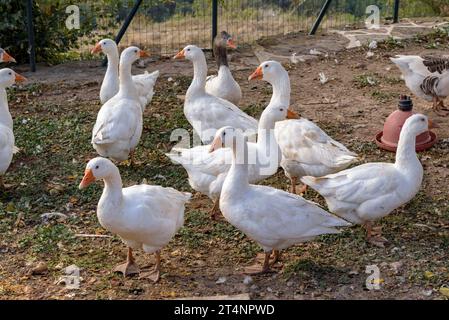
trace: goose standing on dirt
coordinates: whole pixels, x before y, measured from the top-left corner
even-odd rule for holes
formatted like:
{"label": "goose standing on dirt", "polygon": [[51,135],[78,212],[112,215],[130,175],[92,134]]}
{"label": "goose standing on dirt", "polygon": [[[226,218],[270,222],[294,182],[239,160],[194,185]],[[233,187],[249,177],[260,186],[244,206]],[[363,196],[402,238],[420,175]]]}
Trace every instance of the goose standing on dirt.
{"label": "goose standing on dirt", "polygon": [[15,83],[24,81],[27,79],[8,68],[0,69],[0,188],[4,188],[3,176],[9,167],[12,160],[13,155],[16,151],[15,143],[15,139],[13,131],[13,120],[9,110],[6,88],[11,86]]}
{"label": "goose standing on dirt", "polygon": [[0,63],[5,62],[13,62],[15,63],[16,61],[12,56],[7,53],[4,49],[0,48]]}
{"label": "goose standing on dirt", "polygon": [[[312,240],[316,236],[324,234],[339,233],[337,227],[349,226],[349,223],[321,209],[318,205],[299,196],[267,186],[253,185],[249,184],[249,170],[247,154],[247,139],[237,130],[231,127],[224,127],[218,131],[213,143],[212,151],[221,147],[230,147],[233,153],[231,166],[224,182],[220,198],[220,209],[227,221],[258,243],[263,249],[265,257],[261,273],[270,271],[270,255],[273,250],[275,256],[272,264],[276,262],[279,257],[279,251],[295,244]],[[253,266],[245,269],[245,273],[260,273],[260,265],[257,269]]]}
{"label": "goose standing on dirt", "polygon": [[[86,188],[89,184],[99,179],[104,181],[105,186],[97,207],[97,214],[100,224],[109,231],[120,236],[123,241],[128,247],[127,261],[115,267],[112,271],[121,273],[125,276],[140,273],[140,277],[147,277],[155,282],[159,280],[161,259],[160,258],[160,250],[167,245],[184,223],[185,204],[190,198],[192,194],[180,192],[174,189],[144,184],[123,188],[120,173],[117,167],[108,159],[97,157],[88,162],[83,179],[79,186],[80,189]],[[140,248],[149,254],[156,253],[156,264],[153,271],[141,273],[134,260],[132,251]]]}
{"label": "goose standing on dirt", "polygon": [[129,47],[122,52],[120,62],[120,85],[118,93],[101,107],[92,133],[92,144],[98,154],[104,157],[109,157],[116,161],[126,161],[131,154],[131,160],[135,149],[141,137],[143,122],[142,115],[142,111],[136,87],[133,82],[131,74],[131,68],[133,63],[142,57],[146,57],[148,54],[136,47]]}
{"label": "goose standing on dirt", "polygon": [[254,135],[257,131],[258,121],[245,113],[236,106],[230,102],[207,93],[205,89],[207,73],[207,65],[205,56],[202,50],[196,46],[192,45],[188,45],[173,58],[180,59],[185,58],[193,62],[194,70],[194,76],[191,84],[186,94],[184,105],[184,113],[187,119],[200,137],[203,144],[209,144],[212,140],[217,130],[225,126],[230,125],[242,130],[248,135]]}
{"label": "goose standing on dirt", "polygon": [[[119,90],[119,55],[117,43],[110,39],[103,39],[97,43],[91,54],[103,52],[107,56],[108,64],[105,76],[103,80],[100,92],[100,99],[102,104],[106,103],[106,102],[117,94]],[[142,112],[144,112],[146,107],[151,101],[154,94],[154,86],[159,75],[159,71],[152,72],[150,75],[146,70],[144,74],[136,75],[131,77],[136,88],[140,103],[142,108]]]}
{"label": "goose standing on dirt", "polygon": [[[223,183],[232,161],[232,151],[228,148],[220,148],[214,152],[209,151],[215,147],[212,145],[198,146],[191,149],[174,148],[172,153],[167,154],[173,161],[182,165],[186,170],[188,174],[190,186],[195,190],[206,195],[214,201],[214,205],[210,213],[213,219],[218,218],[219,210],[219,199]],[[251,142],[248,143],[249,170],[248,178],[250,183],[256,183],[276,174],[281,158],[281,153],[274,137],[274,128],[277,121],[283,120],[287,117],[294,117],[296,114],[287,110],[287,106],[276,106],[270,104],[263,112],[260,118],[257,139],[257,143]]]}
{"label": "goose standing on dirt", "polygon": [[435,112],[436,113],[442,116],[447,116],[449,113],[449,109],[445,107],[443,101],[449,94],[449,58],[426,56],[422,57],[418,56],[404,55],[399,55],[394,58],[390,58],[392,62],[396,64],[401,71],[404,77],[406,85],[415,95],[425,100],[433,103],[432,107]]}
{"label": "goose standing on dirt", "polygon": [[395,209],[411,200],[416,195],[420,188],[423,176],[423,168],[416,154],[415,148],[416,136],[427,131],[431,126],[426,116],[418,113],[408,118],[405,122],[400,133],[395,163],[367,163],[333,174],[321,177],[303,177],[301,181],[313,188],[325,198],[330,211],[339,216],[355,224],[364,224],[369,242],[382,247],[387,240],[379,235],[372,236],[372,222],[386,216]]}
{"label": "goose standing on dirt", "polygon": [[242,96],[242,92],[240,87],[233,77],[229,67],[227,55],[227,48],[228,46],[236,50],[236,46],[231,37],[226,31],[222,31],[214,40],[214,48],[213,48],[218,68],[218,75],[214,75],[207,77],[205,86],[206,92],[217,97],[227,100],[235,105],[239,105]]}
{"label": "goose standing on dirt", "polygon": [[[286,175],[291,181],[291,192],[296,194],[296,184],[298,179],[305,175],[320,176],[337,172],[344,169],[357,160],[357,155],[349,151],[345,146],[329,137],[325,132],[312,122],[303,118],[280,121],[275,124],[274,134],[283,156],[281,161],[281,165]],[[290,103],[290,99],[291,87],[288,73],[278,61],[267,61],[262,63],[250,77],[249,80],[258,79],[262,79],[270,83],[273,87],[273,93],[270,105],[289,107]],[[302,193],[307,189],[304,185],[299,192]]]}

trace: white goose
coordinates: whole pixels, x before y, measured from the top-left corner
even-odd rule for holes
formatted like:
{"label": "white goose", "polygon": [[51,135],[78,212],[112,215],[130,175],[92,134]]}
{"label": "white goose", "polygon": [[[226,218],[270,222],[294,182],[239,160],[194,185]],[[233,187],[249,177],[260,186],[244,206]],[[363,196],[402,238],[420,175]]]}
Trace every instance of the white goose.
{"label": "white goose", "polygon": [[[212,218],[216,219],[219,212],[219,198],[224,180],[231,164],[232,156],[232,151],[228,148],[225,149],[221,148],[210,154],[210,149],[214,148],[213,144],[204,146],[198,146],[191,149],[174,148],[172,153],[167,154],[173,161],[182,165],[186,170],[188,174],[190,186],[195,190],[206,195],[214,201],[214,205],[211,211]],[[261,116],[258,129],[257,143],[251,142],[248,143],[249,171],[249,179],[250,183],[256,183],[273,175],[277,172],[281,158],[281,153],[276,142],[274,135],[274,127],[276,122],[283,120],[287,117],[296,117],[296,114],[287,109],[289,105],[273,104],[270,103]]]}
{"label": "white goose", "polygon": [[27,79],[8,68],[0,69],[0,188],[4,188],[3,176],[9,167],[12,160],[13,154],[17,149],[14,144],[15,140],[13,132],[13,120],[9,111],[6,88],[17,82],[25,81]]}
{"label": "white goose", "polygon": [[426,56],[425,57],[406,55],[399,55],[394,58],[390,58],[392,62],[396,64],[401,71],[404,77],[406,85],[414,94],[423,99],[430,102],[433,102],[433,109],[438,115],[447,116],[449,110],[444,106],[443,99],[449,96],[449,58],[445,58]]}
{"label": "white goose", "polygon": [[102,178],[105,186],[97,207],[97,214],[100,224],[109,231],[120,236],[123,241],[128,247],[128,254],[126,262],[115,267],[113,272],[120,272],[125,276],[140,273],[132,254],[132,250],[142,249],[149,254],[156,253],[156,264],[153,271],[139,274],[143,277],[147,277],[154,281],[159,281],[161,259],[160,258],[160,250],[167,245],[183,224],[185,204],[190,198],[192,194],[180,192],[174,189],[144,184],[123,188],[120,173],[117,167],[108,159],[97,157],[88,162],[83,179],[79,186],[80,189],[86,188],[91,183]]}
{"label": "white goose", "polygon": [[217,97],[227,100],[235,105],[239,105],[242,96],[242,92],[240,87],[233,77],[228,65],[227,52],[227,46],[235,49],[236,47],[230,35],[226,31],[222,31],[214,40],[214,48],[213,48],[218,67],[218,75],[214,75],[207,77],[205,86],[206,92]]}
{"label": "white goose", "polygon": [[92,134],[92,144],[98,154],[104,157],[109,157],[117,161],[125,161],[131,153],[131,158],[140,139],[142,131],[142,111],[137,92],[131,76],[131,67],[133,63],[143,56],[147,56],[145,52],[136,47],[129,47],[122,52],[120,62],[120,85],[119,92],[102,106],[97,116],[97,119]]}
{"label": "white goose", "polygon": [[[345,146],[329,137],[325,132],[312,122],[304,118],[280,121],[276,123],[274,132],[275,136],[283,155],[281,165],[284,170],[286,175],[291,181],[291,192],[296,194],[296,184],[298,179],[305,175],[320,176],[340,171],[348,166],[357,160],[357,156],[348,150]],[[250,80],[255,79],[262,79],[270,83],[273,87],[273,95],[270,104],[290,106],[290,95],[291,87],[288,73],[279,62],[273,61],[267,61],[262,63],[250,77]],[[306,185],[299,192],[305,192]]]}
{"label": "white goose", "polygon": [[[108,57],[108,64],[105,76],[100,91],[100,99],[102,104],[106,103],[106,102],[117,94],[119,90],[119,55],[117,43],[110,39],[103,39],[97,43],[92,52],[92,54],[102,52]],[[133,83],[136,87],[143,113],[145,111],[145,107],[150,103],[154,94],[154,86],[159,75],[159,71],[152,72],[150,75],[146,70],[144,74],[136,75],[132,76]]]}
{"label": "white goose", "polygon": [[192,83],[187,91],[184,106],[184,114],[189,122],[198,134],[204,144],[210,143],[218,129],[227,125],[232,125],[250,135],[254,135],[257,131],[257,121],[245,113],[233,104],[225,100],[206,93],[205,88],[207,73],[207,65],[205,55],[201,49],[193,45],[188,45],[173,58],[180,59],[185,58],[193,62],[194,70],[194,77]]}
{"label": "white goose", "polygon": [[[268,186],[252,185],[248,183],[249,175],[248,159],[244,156],[248,153],[246,139],[239,131],[231,127],[225,127],[218,131],[213,143],[213,150],[222,147],[231,147],[233,153],[232,164],[224,182],[220,198],[220,209],[227,221],[258,243],[264,249],[265,257],[262,273],[270,270],[270,254],[274,249],[275,261],[279,258],[279,251],[302,242],[309,241],[315,237],[322,234],[338,233],[337,227],[349,226],[349,223],[327,212],[314,203],[303,198]],[[253,266],[244,270],[252,274],[255,270]]]}
{"label": "white goose", "polygon": [[0,48],[0,63],[5,62],[14,62],[15,64],[16,60],[13,57],[8,54],[4,49]]}
{"label": "white goose", "polygon": [[372,236],[372,222],[389,214],[395,209],[411,200],[419,190],[423,176],[423,169],[415,150],[416,136],[428,130],[428,118],[421,114],[415,114],[406,120],[400,134],[395,163],[367,163],[333,174],[322,177],[303,177],[301,181],[313,188],[325,198],[330,211],[356,224],[364,224],[367,231],[368,241],[381,247],[386,240],[379,235]]}

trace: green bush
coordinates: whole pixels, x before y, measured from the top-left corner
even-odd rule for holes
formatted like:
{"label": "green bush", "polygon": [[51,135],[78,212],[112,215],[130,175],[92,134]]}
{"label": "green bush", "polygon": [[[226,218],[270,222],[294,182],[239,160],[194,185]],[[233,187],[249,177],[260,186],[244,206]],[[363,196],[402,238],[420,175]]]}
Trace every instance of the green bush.
{"label": "green bush", "polygon": [[[81,23],[81,30],[74,29],[70,30],[64,25],[68,15],[65,8],[71,3],[68,1],[33,1],[34,7],[33,7],[35,35],[36,58],[38,62],[58,63],[69,50],[77,47],[79,37],[88,34],[95,26],[94,20],[87,23]],[[29,44],[28,43],[26,1],[8,0],[0,0],[0,11],[2,14],[2,19],[0,22],[0,45],[14,56],[18,62],[26,62],[28,59]],[[88,6],[80,7],[81,10],[88,10]],[[87,18],[89,15],[81,15]],[[94,19],[94,15],[90,15]]]}

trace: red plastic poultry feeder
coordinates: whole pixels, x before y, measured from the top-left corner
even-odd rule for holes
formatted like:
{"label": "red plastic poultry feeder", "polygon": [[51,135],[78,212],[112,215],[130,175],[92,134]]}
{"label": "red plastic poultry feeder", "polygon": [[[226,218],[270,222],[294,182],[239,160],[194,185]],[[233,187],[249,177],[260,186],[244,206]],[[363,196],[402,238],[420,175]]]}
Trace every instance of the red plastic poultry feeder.
{"label": "red plastic poultry feeder", "polygon": [[[377,133],[375,140],[377,145],[381,148],[389,151],[396,152],[398,142],[401,129],[407,118],[414,114],[413,110],[413,102],[409,96],[401,95],[398,107],[398,109],[389,115],[385,121],[383,131]],[[421,134],[416,137],[416,151],[419,152],[428,149],[436,143],[437,139],[437,135],[430,130]]]}

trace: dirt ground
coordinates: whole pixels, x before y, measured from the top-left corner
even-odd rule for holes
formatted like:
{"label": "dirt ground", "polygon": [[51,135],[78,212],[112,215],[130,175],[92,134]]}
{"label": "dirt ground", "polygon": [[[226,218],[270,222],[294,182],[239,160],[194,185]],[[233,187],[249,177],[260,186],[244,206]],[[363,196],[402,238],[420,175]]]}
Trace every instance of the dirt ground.
{"label": "dirt ground", "polygon": [[[26,73],[26,67],[17,67],[31,79],[25,85],[9,92],[11,112],[15,121],[16,145],[21,148],[4,179],[11,186],[0,198],[0,299],[170,299],[247,293],[252,299],[446,299],[449,283],[449,214],[448,187],[449,139],[448,118],[440,117],[428,109],[429,104],[414,97],[415,111],[424,113],[440,123],[439,140],[433,148],[419,155],[425,170],[424,182],[418,195],[410,202],[379,222],[389,243],[383,249],[365,243],[363,228],[358,226],[346,229],[340,235],[322,236],[314,241],[286,249],[277,273],[245,278],[241,268],[252,263],[256,255],[261,252],[257,245],[225,221],[214,222],[209,219],[210,199],[197,194],[187,207],[185,226],[162,252],[163,272],[161,281],[156,284],[134,278],[127,279],[111,273],[112,266],[125,259],[126,249],[117,237],[108,233],[99,225],[95,211],[102,189],[101,182],[83,191],[77,190],[87,161],[96,155],[90,144],[90,133],[100,106],[98,95],[104,70],[98,61],[68,63],[52,67],[40,66],[37,74]],[[244,46],[232,54],[231,65],[244,93],[241,108],[252,115],[259,116],[271,97],[271,87],[265,82],[247,82],[247,77],[259,63],[257,56],[289,57],[293,52],[307,55],[312,47],[324,53],[297,63],[281,58],[291,77],[293,108],[363,157],[361,161],[394,161],[394,154],[379,150],[372,138],[382,127],[384,119],[395,109],[399,94],[409,94],[398,71],[388,58],[395,54],[446,54],[449,48],[448,36],[437,34],[404,41],[389,40],[379,45],[372,58],[366,58],[367,47],[344,50],[344,40],[333,34],[310,39],[302,35],[265,39],[253,47]],[[170,148],[170,132],[176,128],[191,128],[184,118],[182,99],[193,75],[191,62],[163,59],[147,62],[145,69],[161,71],[154,98],[144,115],[144,130],[137,154],[137,163],[131,167],[119,166],[125,186],[144,181],[189,191],[186,174],[180,166],[173,165],[164,155]],[[81,268],[80,289],[68,289],[60,280],[65,274],[64,269],[72,264]],[[367,276],[366,267],[375,264],[380,270],[380,290],[367,290],[365,283]],[[286,190],[288,182],[280,168],[278,174],[262,183]],[[154,258],[139,252],[136,260],[141,266],[152,264]],[[311,189],[304,197],[323,204],[323,199]],[[62,217],[42,218],[42,213],[63,213]],[[319,81],[321,71],[331,80],[323,86]],[[208,56],[210,73],[217,72],[213,60]],[[83,237],[79,234],[88,234],[96,237]],[[136,67],[134,73],[144,72]]]}

